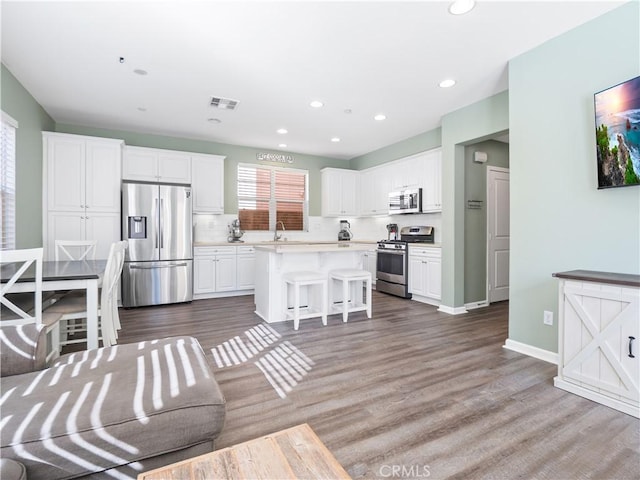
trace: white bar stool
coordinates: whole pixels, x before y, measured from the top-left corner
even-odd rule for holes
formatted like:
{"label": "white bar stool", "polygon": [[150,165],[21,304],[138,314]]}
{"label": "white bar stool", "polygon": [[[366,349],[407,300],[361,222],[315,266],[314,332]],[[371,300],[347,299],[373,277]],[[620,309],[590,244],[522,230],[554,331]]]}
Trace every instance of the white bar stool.
{"label": "white bar stool", "polygon": [[[369,271],[357,269],[337,269],[329,272],[329,280],[331,284],[329,290],[329,307],[330,313],[335,312],[342,312],[343,322],[347,322],[349,312],[366,311],[369,319],[372,315],[372,277]],[[341,305],[334,303],[334,281],[342,281],[342,300]]]}
{"label": "white bar stool", "polygon": [[[298,330],[300,319],[318,317],[322,317],[323,325],[327,326],[327,279],[324,273],[309,271],[297,271],[283,274],[285,290],[285,318],[293,318],[294,322],[294,330]],[[307,307],[301,307],[300,287],[312,287],[315,286],[320,286],[320,299],[318,300],[317,292],[313,292],[311,288],[307,288]],[[289,309],[289,286],[293,287],[293,313]]]}

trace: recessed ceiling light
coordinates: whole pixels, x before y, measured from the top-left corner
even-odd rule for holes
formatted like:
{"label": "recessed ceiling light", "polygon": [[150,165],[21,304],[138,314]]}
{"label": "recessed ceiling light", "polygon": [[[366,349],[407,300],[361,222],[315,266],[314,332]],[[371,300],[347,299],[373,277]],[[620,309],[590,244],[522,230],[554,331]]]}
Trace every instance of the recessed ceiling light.
{"label": "recessed ceiling light", "polygon": [[145,70],[141,69],[134,69],[133,72],[134,73],[138,75],[144,76],[148,74],[149,73]]}
{"label": "recessed ceiling light", "polygon": [[137,110],[141,112],[145,112],[148,110],[144,107],[137,107]]}
{"label": "recessed ceiling light", "polygon": [[221,119],[217,118],[209,118],[206,120],[210,123],[218,124],[222,122]]}
{"label": "recessed ceiling light", "polygon": [[449,12],[454,15],[461,15],[467,13],[473,9],[475,5],[475,0],[455,0],[449,7]]}
{"label": "recessed ceiling light", "polygon": [[318,100],[313,100],[315,101],[310,102],[310,106],[314,108],[319,108],[323,107],[324,103]]}
{"label": "recessed ceiling light", "polygon": [[338,137],[332,137],[331,140],[331,142],[337,143],[341,141],[342,140]]}
{"label": "recessed ceiling light", "polygon": [[344,110],[344,113],[347,114],[351,114],[352,112],[352,110],[348,108]]}
{"label": "recessed ceiling light", "polygon": [[277,146],[280,148],[286,148],[287,146],[287,144],[283,143],[282,143]]}
{"label": "recessed ceiling light", "polygon": [[445,79],[439,83],[439,86],[442,88],[449,88],[455,85],[456,83],[456,81],[452,79]]}
{"label": "recessed ceiling light", "polygon": [[374,119],[377,121],[382,121],[386,119],[386,115],[382,114],[378,114],[374,116]]}
{"label": "recessed ceiling light", "polygon": [[284,128],[281,128],[277,130],[277,133],[280,134],[287,134],[288,132],[288,130]]}

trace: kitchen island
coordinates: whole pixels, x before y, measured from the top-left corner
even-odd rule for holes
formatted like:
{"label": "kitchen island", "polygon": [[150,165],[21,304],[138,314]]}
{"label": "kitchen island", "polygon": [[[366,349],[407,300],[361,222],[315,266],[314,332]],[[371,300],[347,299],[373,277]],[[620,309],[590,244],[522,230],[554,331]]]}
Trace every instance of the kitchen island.
{"label": "kitchen island", "polygon": [[341,268],[363,268],[363,260],[365,253],[376,251],[376,246],[372,244],[349,243],[315,244],[288,244],[256,245],[255,250],[255,313],[269,323],[281,322],[286,320],[285,311],[285,293],[282,275],[292,271],[319,271],[327,274],[331,270]]}

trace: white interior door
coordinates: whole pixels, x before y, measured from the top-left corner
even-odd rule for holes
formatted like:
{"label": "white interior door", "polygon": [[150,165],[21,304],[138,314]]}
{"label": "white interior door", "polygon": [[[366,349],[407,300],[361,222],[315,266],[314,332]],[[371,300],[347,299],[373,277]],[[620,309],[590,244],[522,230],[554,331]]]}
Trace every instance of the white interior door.
{"label": "white interior door", "polygon": [[510,244],[510,219],[509,196],[509,169],[494,167],[489,167],[487,171],[487,191],[488,253],[488,293],[489,303],[505,300],[509,299],[509,266]]}

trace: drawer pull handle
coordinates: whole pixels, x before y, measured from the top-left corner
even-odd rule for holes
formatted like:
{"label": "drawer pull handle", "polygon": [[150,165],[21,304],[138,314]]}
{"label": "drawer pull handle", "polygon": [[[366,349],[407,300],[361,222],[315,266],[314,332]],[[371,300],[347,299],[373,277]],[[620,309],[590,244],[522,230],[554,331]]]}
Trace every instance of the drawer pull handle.
{"label": "drawer pull handle", "polygon": [[634,354],[633,356],[632,348],[633,342],[635,339],[635,337],[631,336],[629,336],[629,345],[628,343],[629,352],[628,356],[631,358],[635,358]]}

